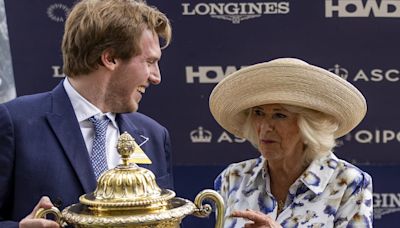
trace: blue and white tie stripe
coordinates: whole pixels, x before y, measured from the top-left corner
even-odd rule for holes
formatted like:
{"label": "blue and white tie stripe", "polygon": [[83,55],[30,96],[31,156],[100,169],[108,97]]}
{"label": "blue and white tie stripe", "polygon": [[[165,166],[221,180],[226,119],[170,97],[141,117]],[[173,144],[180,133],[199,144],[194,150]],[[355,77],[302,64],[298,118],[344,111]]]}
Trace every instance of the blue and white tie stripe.
{"label": "blue and white tie stripe", "polygon": [[93,142],[92,152],[90,156],[91,161],[94,171],[95,177],[96,175],[96,180],[98,179],[100,175],[108,169],[107,163],[106,152],[106,137],[107,127],[110,120],[111,119],[105,118],[107,119],[96,119],[95,117],[91,117],[90,116],[89,121],[93,123],[94,127],[95,135]]}

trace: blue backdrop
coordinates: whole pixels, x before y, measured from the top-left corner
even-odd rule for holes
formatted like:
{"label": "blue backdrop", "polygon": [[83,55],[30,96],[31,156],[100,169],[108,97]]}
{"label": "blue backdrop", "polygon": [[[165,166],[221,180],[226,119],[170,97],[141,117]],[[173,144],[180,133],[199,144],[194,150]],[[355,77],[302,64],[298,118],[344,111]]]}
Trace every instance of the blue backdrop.
{"label": "blue backdrop", "polygon": [[[279,0],[203,1],[178,1],[148,0],[149,4],[154,5],[166,14],[171,20],[173,28],[173,42],[164,52],[160,65],[162,76],[162,84],[156,87],[150,87],[141,103],[140,111],[156,119],[170,130],[173,144],[177,195],[192,199],[202,188],[211,188],[214,177],[229,163],[259,156],[247,142],[224,131],[213,119],[208,109],[208,98],[213,86],[228,74],[244,66],[281,57],[297,57],[338,74],[360,89],[367,99],[368,112],[362,123],[349,134],[341,138],[335,152],[339,156],[361,167],[373,176],[374,188],[375,227],[397,227],[394,219],[400,215],[400,185],[395,181],[400,168],[399,146],[400,142],[400,130],[397,118],[400,114],[398,106],[400,75],[399,55],[400,51],[400,0],[322,0],[318,1],[294,0],[283,1]],[[67,0],[5,0],[17,96],[49,90],[63,78],[60,46],[65,17],[73,3]],[[210,221],[186,218],[189,227],[211,227]]]}

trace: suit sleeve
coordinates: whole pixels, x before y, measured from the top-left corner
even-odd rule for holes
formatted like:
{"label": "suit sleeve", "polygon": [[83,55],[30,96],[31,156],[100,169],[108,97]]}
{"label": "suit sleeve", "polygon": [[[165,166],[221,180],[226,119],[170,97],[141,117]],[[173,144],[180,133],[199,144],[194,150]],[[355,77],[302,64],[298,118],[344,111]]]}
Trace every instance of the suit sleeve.
{"label": "suit sleeve", "polygon": [[172,154],[171,149],[171,142],[168,130],[164,128],[165,134],[165,142],[164,146],[165,150],[165,157],[167,166],[167,170],[169,174],[169,181],[170,185],[169,187],[170,189],[174,189],[173,174]]}
{"label": "suit sleeve", "polygon": [[18,222],[8,221],[11,216],[10,214],[12,210],[13,187],[14,185],[13,181],[14,159],[15,155],[14,132],[13,125],[11,120],[10,115],[5,105],[1,104],[0,107],[0,227],[18,227]]}

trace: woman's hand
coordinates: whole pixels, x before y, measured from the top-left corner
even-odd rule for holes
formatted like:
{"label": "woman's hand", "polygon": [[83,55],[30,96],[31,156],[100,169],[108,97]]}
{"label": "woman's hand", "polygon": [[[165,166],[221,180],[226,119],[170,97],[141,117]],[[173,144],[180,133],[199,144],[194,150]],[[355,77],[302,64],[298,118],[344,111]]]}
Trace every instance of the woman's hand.
{"label": "woman's hand", "polygon": [[232,212],[231,217],[243,218],[251,221],[253,222],[246,223],[244,227],[247,228],[283,228],[280,224],[275,221],[269,216],[260,212],[247,209],[246,211],[236,211]]}

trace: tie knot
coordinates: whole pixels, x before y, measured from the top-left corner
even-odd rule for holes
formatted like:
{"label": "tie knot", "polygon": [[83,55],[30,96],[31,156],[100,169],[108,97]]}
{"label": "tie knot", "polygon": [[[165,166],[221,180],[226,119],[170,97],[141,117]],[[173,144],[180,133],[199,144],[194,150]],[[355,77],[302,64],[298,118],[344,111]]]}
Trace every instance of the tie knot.
{"label": "tie knot", "polygon": [[101,135],[105,134],[108,124],[110,121],[110,119],[106,117],[105,119],[96,119],[94,116],[89,118],[89,121],[93,123],[96,135]]}

